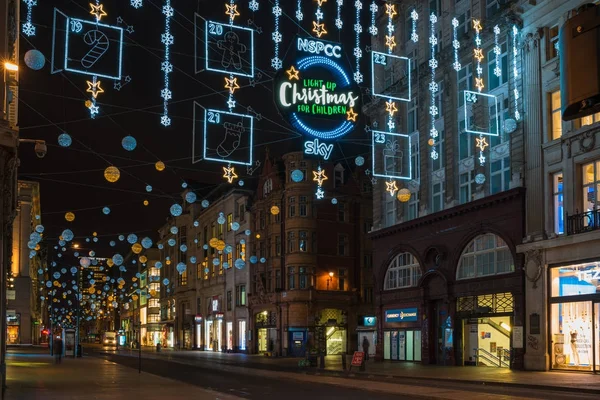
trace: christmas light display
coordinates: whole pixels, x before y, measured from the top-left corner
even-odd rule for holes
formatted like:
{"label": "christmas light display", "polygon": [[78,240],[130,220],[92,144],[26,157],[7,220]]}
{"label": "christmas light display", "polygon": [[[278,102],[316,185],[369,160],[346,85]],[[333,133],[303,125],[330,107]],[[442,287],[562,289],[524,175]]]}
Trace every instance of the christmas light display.
{"label": "christmas light display", "polygon": [[336,0],[337,12],[335,22],[336,27],[340,30],[343,28],[343,21],[341,17],[342,13],[342,7],[344,3],[344,0]]}
{"label": "christmas light display", "polygon": [[378,33],[378,28],[376,25],[376,19],[379,8],[376,3],[375,0],[373,0],[372,4],[370,5],[371,19],[371,24],[369,28],[369,33],[375,37]]}
{"label": "christmas light display", "polygon": [[459,60],[459,55],[460,43],[458,39],[458,31],[459,21],[455,18],[452,19],[453,33],[453,42],[452,42],[454,54],[454,58],[453,67],[457,72],[461,70],[462,66]]}
{"label": "christmas light display", "polygon": [[419,37],[417,31],[417,23],[419,15],[418,14],[415,8],[411,12],[411,19],[412,25],[411,38],[409,39],[415,43],[417,42]]}
{"label": "christmas light display", "polygon": [[325,30],[325,25],[322,21],[324,20],[324,15],[322,7],[322,4],[327,2],[327,0],[315,0],[317,3],[317,8],[315,14],[316,21],[313,21],[313,32],[320,38],[322,35],[327,33],[326,28]]}
{"label": "christmas light display", "polygon": [[500,28],[497,24],[493,29],[494,33],[494,46],[493,50],[495,57],[495,67],[493,72],[496,77],[501,77],[502,75],[502,70],[500,66],[500,60],[501,50],[499,42],[500,32]]}
{"label": "christmas light display", "polygon": [[280,48],[280,44],[283,38],[280,29],[280,18],[282,14],[282,10],[279,4],[279,0],[275,0],[275,4],[272,9],[273,15],[274,13],[275,25],[274,31],[272,34],[272,39],[274,42],[274,56],[271,61],[271,65],[273,69],[278,70],[282,69],[282,61],[279,52]]}
{"label": "christmas light display", "polygon": [[513,61],[513,77],[514,87],[513,92],[515,104],[515,111],[514,115],[516,121],[520,121],[521,117],[519,110],[519,100],[520,96],[519,91],[517,85],[517,81],[519,77],[519,72],[517,66],[518,50],[517,46],[518,34],[518,28],[513,24],[512,31],[512,39]]}
{"label": "christmas light display", "polygon": [[170,60],[170,47],[174,42],[174,37],[171,33],[170,25],[170,21],[174,14],[174,10],[171,6],[171,0],[165,0],[162,11],[165,17],[165,31],[161,35],[161,42],[164,46],[164,58],[161,67],[164,77],[164,85],[161,91],[161,96],[163,99],[163,114],[161,117],[161,124],[166,127],[171,126],[171,119],[169,116],[169,102],[172,98],[172,93],[170,89],[170,75],[173,71],[173,67]]}
{"label": "christmas light display", "polygon": [[27,36],[35,36],[36,32],[36,28],[32,22],[32,8],[37,5],[37,0],[23,0],[27,7],[26,19],[22,26],[22,32]]}
{"label": "christmas light display", "polygon": [[313,171],[313,181],[317,183],[317,190],[315,194],[318,200],[319,199],[323,199],[324,197],[324,192],[322,188],[323,182],[329,178],[325,175],[325,173],[324,169],[323,171],[321,167],[319,164],[317,171]]}
{"label": "christmas light display", "polygon": [[142,7],[143,5],[143,0],[130,0],[130,5],[135,8],[138,9]]}
{"label": "christmas light display", "polygon": [[297,20],[299,21],[303,21],[304,16],[302,10],[302,0],[297,0],[296,17]]}
{"label": "christmas light display", "polygon": [[430,155],[431,159],[436,160],[439,158],[439,154],[437,150],[437,139],[439,134],[435,126],[435,120],[439,112],[435,99],[435,95],[439,89],[438,85],[436,82],[436,70],[438,66],[438,62],[436,58],[436,47],[438,43],[436,35],[436,29],[437,17],[434,12],[430,16],[430,36],[429,41],[431,52],[431,59],[429,60],[429,64],[431,75],[431,80],[429,84],[430,100],[430,104],[429,111],[431,124],[430,131],[430,138],[428,143],[431,147]]}
{"label": "christmas light display", "polygon": [[358,84],[362,83],[364,79],[363,75],[360,70],[360,60],[362,57],[362,50],[360,46],[360,36],[362,32],[362,27],[360,19],[360,16],[363,5],[361,0],[356,0],[354,5],[355,7],[355,22],[354,26],[355,36],[355,49],[354,47],[355,66],[354,81]]}
{"label": "christmas light display", "polygon": [[249,0],[248,6],[251,11],[254,12],[258,11],[260,7],[259,4],[258,0]]}

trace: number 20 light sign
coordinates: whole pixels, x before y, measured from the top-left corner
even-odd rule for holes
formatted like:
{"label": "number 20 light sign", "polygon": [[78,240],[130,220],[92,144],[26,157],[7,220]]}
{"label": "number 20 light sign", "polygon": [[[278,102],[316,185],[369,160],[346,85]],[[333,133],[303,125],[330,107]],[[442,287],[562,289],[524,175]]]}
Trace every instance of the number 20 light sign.
{"label": "number 20 light sign", "polygon": [[342,46],[336,43],[297,37],[296,42],[296,55],[290,66],[282,71],[276,79],[274,87],[275,102],[280,112],[298,132],[311,138],[304,143],[305,154],[320,156],[327,161],[333,150],[333,144],[325,141],[334,141],[346,135],[356,127],[360,106],[360,91],[355,85],[342,61]]}

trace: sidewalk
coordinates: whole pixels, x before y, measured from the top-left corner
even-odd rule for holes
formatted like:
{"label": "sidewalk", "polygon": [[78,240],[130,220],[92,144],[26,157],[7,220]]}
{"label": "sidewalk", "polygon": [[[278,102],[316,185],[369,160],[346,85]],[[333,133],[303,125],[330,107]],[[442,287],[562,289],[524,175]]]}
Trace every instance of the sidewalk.
{"label": "sidewalk", "polygon": [[203,389],[177,381],[148,374],[104,360],[93,357],[75,359],[71,358],[64,359],[60,365],[54,364],[54,359],[46,353],[17,351],[11,350],[7,355],[7,381],[6,400],[28,400],[33,399],[56,400],[79,400],[160,399],[203,399],[238,400],[241,398]]}
{"label": "sidewalk", "polygon": [[[428,366],[415,363],[391,362],[380,362],[368,361],[364,372],[360,372],[357,367],[353,367],[351,376],[355,378],[393,380],[397,383],[417,383],[424,384],[428,381],[457,382],[481,385],[497,385],[539,389],[544,390],[557,390],[566,391],[576,389],[578,393],[600,394],[600,375],[591,373],[518,371],[501,368],[484,367]],[[148,351],[143,351],[143,358],[159,358],[185,362],[208,362],[212,364],[277,371],[318,373],[331,376],[348,376],[342,369],[341,356],[326,356],[325,371],[314,368],[302,369],[298,367],[299,358],[273,358],[260,355],[249,355],[233,353],[223,353],[203,351],[179,350],[167,350],[159,353]],[[347,355],[347,366],[350,366],[351,356]],[[128,354],[130,351],[120,351],[119,354]]]}

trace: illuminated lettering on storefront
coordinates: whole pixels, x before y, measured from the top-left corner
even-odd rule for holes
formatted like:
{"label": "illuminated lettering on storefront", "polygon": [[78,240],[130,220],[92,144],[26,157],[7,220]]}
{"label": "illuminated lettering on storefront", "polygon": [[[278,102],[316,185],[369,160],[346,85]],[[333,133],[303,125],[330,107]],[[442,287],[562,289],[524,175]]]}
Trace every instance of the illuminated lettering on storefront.
{"label": "illuminated lettering on storefront", "polygon": [[339,44],[309,39],[297,38],[297,48],[298,56],[293,64],[283,70],[275,81],[274,90],[275,103],[282,114],[298,132],[312,137],[304,143],[305,154],[318,156],[328,161],[333,151],[333,144],[324,142],[342,138],[356,127],[360,105],[360,91],[351,80],[346,68],[342,63],[342,49]]}
{"label": "illuminated lettering on storefront", "polygon": [[389,310],[385,311],[385,322],[412,322],[417,321],[418,317],[418,310],[415,308],[410,308],[408,309],[403,309]]}
{"label": "illuminated lettering on storefront", "polygon": [[600,268],[595,268],[595,269],[584,271],[577,271],[576,274],[579,281],[583,281],[591,283],[594,280],[600,280]]}

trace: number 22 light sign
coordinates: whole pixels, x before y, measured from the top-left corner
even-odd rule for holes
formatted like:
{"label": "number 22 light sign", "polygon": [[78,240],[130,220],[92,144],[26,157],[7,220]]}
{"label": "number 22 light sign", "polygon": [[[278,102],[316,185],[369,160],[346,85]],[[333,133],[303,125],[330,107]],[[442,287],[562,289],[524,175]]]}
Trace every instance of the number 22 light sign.
{"label": "number 22 light sign", "polygon": [[298,132],[311,138],[304,143],[305,154],[316,155],[328,160],[333,150],[333,144],[325,141],[334,141],[346,135],[356,127],[360,108],[360,92],[350,77],[347,66],[342,64],[342,49],[340,44],[298,37],[296,41],[296,54],[287,69],[283,69],[275,80],[274,91],[276,105],[281,113]]}

